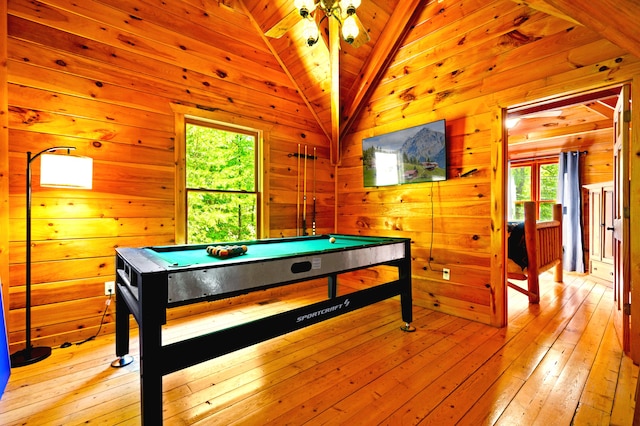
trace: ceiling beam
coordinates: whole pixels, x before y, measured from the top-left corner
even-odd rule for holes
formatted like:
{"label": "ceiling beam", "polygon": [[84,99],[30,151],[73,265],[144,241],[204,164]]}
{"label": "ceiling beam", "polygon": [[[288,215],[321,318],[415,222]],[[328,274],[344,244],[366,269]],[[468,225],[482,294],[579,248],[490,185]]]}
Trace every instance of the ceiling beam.
{"label": "ceiling beam", "polygon": [[509,150],[514,146],[525,144],[538,144],[542,141],[550,139],[578,137],[584,136],[596,131],[611,131],[613,124],[611,120],[605,119],[600,121],[587,123],[574,126],[549,129],[514,135],[509,135]]}
{"label": "ceiling beam", "polygon": [[566,14],[602,36],[614,44],[624,49],[640,58],[640,31],[638,31],[638,23],[633,21],[633,17],[640,17],[640,2],[636,0],[544,0],[547,4]]}
{"label": "ceiling beam", "polygon": [[594,102],[585,104],[585,107],[594,112],[610,120],[614,120],[614,114],[615,108],[606,103],[599,101]]}
{"label": "ceiling beam", "polygon": [[370,96],[371,92],[383,75],[403,41],[421,10],[430,0],[402,0],[398,3],[363,67],[359,84],[354,86],[349,95],[342,98],[351,100],[349,105],[344,105],[342,116],[344,120],[340,129],[340,135],[344,136],[348,131]]}
{"label": "ceiling beam", "polygon": [[620,92],[620,87],[615,87],[586,93],[575,96],[552,100],[547,102],[537,103],[509,109],[508,114],[508,118],[515,118],[535,114],[544,111],[569,107],[618,96]]}
{"label": "ceiling beam", "polygon": [[[243,0],[237,0],[241,9],[249,18],[253,25],[259,32],[263,40],[284,72],[288,77],[294,88],[299,94],[302,100],[318,124],[318,125],[328,140],[332,140],[331,131],[326,129],[326,124],[321,120],[311,102],[305,94],[305,93],[296,81],[291,72],[286,65],[272,44],[269,37],[264,33],[262,27],[245,4]],[[290,16],[293,14],[289,13],[285,18]]]}
{"label": "ceiling beam", "polygon": [[512,0],[519,4],[523,4],[533,9],[562,19],[579,25],[583,25],[577,21],[573,18],[562,12],[553,6],[549,4],[546,0]]}
{"label": "ceiling beam", "polygon": [[329,19],[329,42],[331,74],[331,132],[330,155],[331,164],[336,166],[340,165],[341,161],[340,134],[340,84],[339,80],[340,72],[340,27],[337,19]]}

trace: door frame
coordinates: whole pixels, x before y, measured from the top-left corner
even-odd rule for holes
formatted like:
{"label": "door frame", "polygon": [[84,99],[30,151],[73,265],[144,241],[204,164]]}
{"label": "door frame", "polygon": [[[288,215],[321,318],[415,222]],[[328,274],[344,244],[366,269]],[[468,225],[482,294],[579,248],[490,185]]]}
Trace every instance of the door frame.
{"label": "door frame", "polygon": [[630,131],[631,122],[630,111],[631,106],[630,99],[631,91],[629,85],[623,85],[616,106],[614,116],[614,141],[613,153],[614,157],[613,198],[613,233],[614,277],[613,281],[614,307],[614,327],[619,340],[625,353],[630,353],[631,330],[630,313],[630,307],[631,287],[630,283],[629,218],[629,201],[627,197],[630,188],[629,175],[629,165]]}
{"label": "door frame", "polygon": [[[629,157],[630,189],[629,235],[640,235],[640,107],[633,108],[632,102],[631,115],[631,123],[637,123],[637,126],[631,126]],[[640,364],[640,238],[632,238],[629,242],[629,264],[631,271],[630,277],[631,293],[631,340],[629,355],[635,364]],[[634,77],[631,86],[631,100],[636,99],[636,106],[640,100],[640,75]]]}
{"label": "door frame", "polygon": [[[638,302],[630,304],[632,326],[630,351],[629,355],[635,364],[640,364],[640,239],[631,239],[629,246],[629,263],[631,270],[631,275],[630,279],[632,299]],[[633,220],[634,216],[640,218],[640,126],[631,126],[630,147],[637,147],[634,152],[630,150],[629,158],[630,186],[630,235],[640,235],[640,220]],[[501,161],[497,161],[496,165],[502,164],[502,171],[500,175],[502,183],[502,198],[503,212],[506,212],[507,198],[507,185],[505,177],[508,173],[508,155],[509,151],[508,134],[506,127],[507,111],[526,106],[530,106],[548,104],[553,97],[546,97],[538,101],[530,101],[523,103],[503,106],[498,115],[502,121],[503,136],[501,140]],[[640,100],[640,75],[636,75],[632,80],[611,86],[593,87],[575,91],[570,95],[565,94],[557,96],[558,100],[578,96],[582,93],[587,93],[599,90],[604,90],[608,87],[615,87],[630,83],[631,89],[631,99]],[[504,297],[503,303],[497,302],[503,312],[505,325],[508,318],[508,298],[506,273],[503,273],[503,286],[502,293]],[[640,108],[631,108],[631,122],[640,123]],[[503,256],[503,268],[506,268],[506,247]],[[502,228],[505,230],[507,219],[502,217]],[[633,327],[634,319],[637,326]],[[506,232],[504,237],[506,246]]]}

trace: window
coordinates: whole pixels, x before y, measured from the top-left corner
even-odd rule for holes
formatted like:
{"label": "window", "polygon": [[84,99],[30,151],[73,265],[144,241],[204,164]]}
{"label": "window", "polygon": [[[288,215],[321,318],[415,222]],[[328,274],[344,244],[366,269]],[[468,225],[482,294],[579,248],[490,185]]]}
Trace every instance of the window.
{"label": "window", "polygon": [[193,119],[185,119],[185,158],[186,234],[186,243],[200,243],[238,241],[256,239],[260,233],[258,227],[260,222],[258,168],[258,133],[242,129],[233,128]]}
{"label": "window", "polygon": [[513,220],[520,221],[524,220],[524,201],[535,201],[538,220],[552,220],[553,206],[556,202],[558,175],[558,168],[557,159],[553,158],[552,159],[524,160],[511,163],[509,180],[510,182],[510,191],[509,220]]}

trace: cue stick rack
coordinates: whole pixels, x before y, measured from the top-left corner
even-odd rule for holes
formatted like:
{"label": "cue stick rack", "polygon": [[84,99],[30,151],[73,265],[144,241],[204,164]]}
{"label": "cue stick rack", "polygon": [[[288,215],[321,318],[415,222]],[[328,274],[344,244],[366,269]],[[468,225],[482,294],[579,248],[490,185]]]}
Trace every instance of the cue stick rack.
{"label": "cue stick rack", "polygon": [[318,156],[314,154],[308,154],[307,152],[306,156],[303,152],[301,153],[290,153],[289,152],[288,157],[299,157],[303,159],[306,157],[306,159],[314,160],[318,159]]}
{"label": "cue stick rack", "polygon": [[[302,151],[302,146],[298,143],[297,152],[287,154],[289,158],[296,157],[297,161],[296,199],[296,236],[304,235],[308,235],[306,219],[307,197],[307,160],[313,160],[313,180],[312,184],[313,190],[312,235],[316,235],[316,164],[315,162],[318,158],[316,154],[316,147],[313,147],[313,154],[309,154],[308,146],[304,144],[304,151]],[[302,216],[300,210],[300,198],[301,176],[301,160],[302,162],[302,185],[303,189],[302,194]]]}

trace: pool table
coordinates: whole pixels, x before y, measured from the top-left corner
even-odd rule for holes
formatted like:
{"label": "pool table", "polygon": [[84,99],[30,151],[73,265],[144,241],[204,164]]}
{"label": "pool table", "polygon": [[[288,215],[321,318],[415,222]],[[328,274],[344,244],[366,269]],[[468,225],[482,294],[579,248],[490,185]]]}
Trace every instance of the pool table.
{"label": "pool table", "polygon": [[[316,235],[299,237],[259,240],[243,242],[116,249],[116,360],[112,363],[112,367],[121,367],[133,361],[129,353],[129,317],[133,315],[139,327],[141,410],[143,424],[156,425],[162,423],[162,376],[257,343],[334,317],[400,294],[401,315],[404,331],[412,331],[411,260],[409,239],[399,238],[335,235]],[[324,277],[328,278],[328,296],[326,300],[242,324],[163,345],[162,340],[162,325],[166,323],[167,309],[176,306],[231,297],[268,288]],[[390,265],[398,268],[398,279],[344,295],[338,295],[337,277],[341,273],[372,267],[378,265]],[[207,245],[246,245],[246,253],[231,258],[216,258],[207,253]]]}

